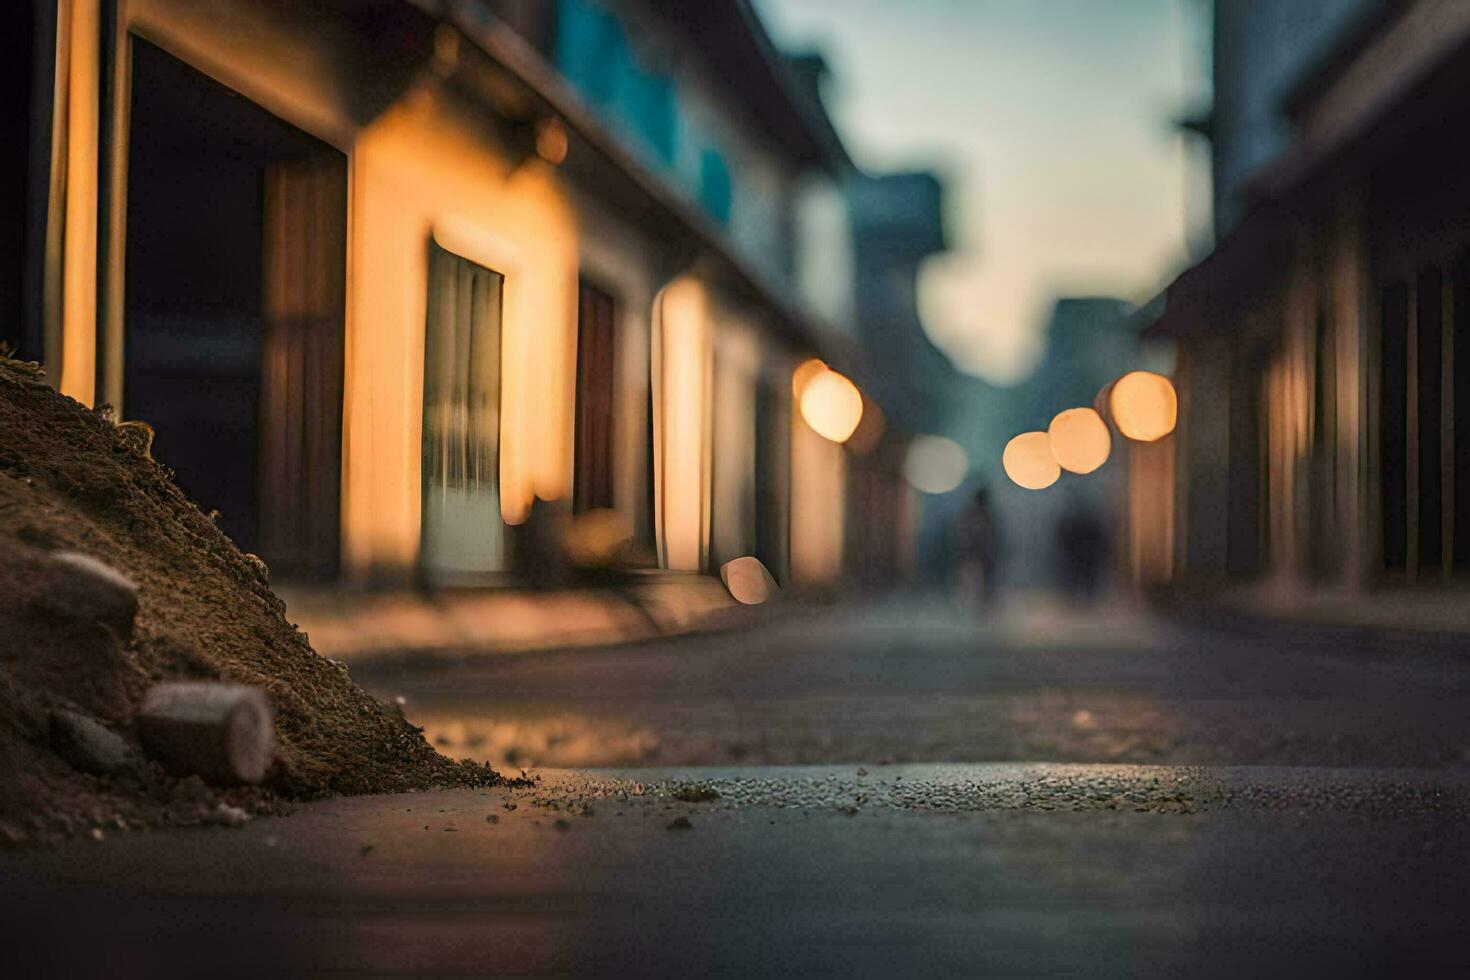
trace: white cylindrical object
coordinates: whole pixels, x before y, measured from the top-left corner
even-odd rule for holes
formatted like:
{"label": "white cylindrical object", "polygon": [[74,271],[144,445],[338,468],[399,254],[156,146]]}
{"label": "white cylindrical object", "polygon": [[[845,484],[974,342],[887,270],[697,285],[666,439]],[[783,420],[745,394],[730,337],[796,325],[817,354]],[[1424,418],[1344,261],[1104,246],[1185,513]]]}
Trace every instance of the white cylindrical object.
{"label": "white cylindrical object", "polygon": [[272,716],[266,696],[255,687],[217,682],[172,682],[155,685],[148,693],[137,720],[138,732],[146,752],[176,775],[196,775],[213,784],[256,783],[263,779],[273,757],[275,743]]}

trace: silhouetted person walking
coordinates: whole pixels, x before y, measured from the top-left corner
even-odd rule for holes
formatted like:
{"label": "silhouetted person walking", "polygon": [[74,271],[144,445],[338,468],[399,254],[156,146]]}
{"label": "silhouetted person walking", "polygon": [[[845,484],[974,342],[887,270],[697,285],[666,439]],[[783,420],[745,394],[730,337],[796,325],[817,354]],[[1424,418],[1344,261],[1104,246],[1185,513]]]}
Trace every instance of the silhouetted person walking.
{"label": "silhouetted person walking", "polygon": [[1080,497],[1073,496],[1055,527],[1055,555],[1057,579],[1064,593],[1074,601],[1093,602],[1101,591],[1110,543],[1107,532],[1095,509]]}
{"label": "silhouetted person walking", "polygon": [[988,488],[981,486],[958,516],[955,527],[955,551],[958,583],[961,595],[985,608],[993,604],[998,593],[999,579],[998,570],[1003,550],[1003,543],[990,506]]}

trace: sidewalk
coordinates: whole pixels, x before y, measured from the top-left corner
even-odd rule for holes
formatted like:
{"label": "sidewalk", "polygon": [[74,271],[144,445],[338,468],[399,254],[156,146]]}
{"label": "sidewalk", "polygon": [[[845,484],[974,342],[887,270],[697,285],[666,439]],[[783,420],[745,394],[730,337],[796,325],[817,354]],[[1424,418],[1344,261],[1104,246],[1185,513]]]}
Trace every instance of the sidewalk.
{"label": "sidewalk", "polygon": [[1191,616],[1224,617],[1273,626],[1342,629],[1360,633],[1393,635],[1408,634],[1427,639],[1470,641],[1470,589],[1462,585],[1368,590],[1288,588],[1272,583],[1261,583],[1223,590],[1213,594],[1193,594],[1180,590],[1160,596],[1158,606],[1163,612],[1173,607]]}
{"label": "sidewalk", "polygon": [[541,649],[598,646],[726,628],[770,616],[768,608],[743,606],[733,600],[718,577],[661,573],[614,587],[553,590],[502,588],[473,590],[365,592],[284,588],[277,591],[287,604],[287,618],[307,634],[314,649],[323,656],[345,661],[396,657],[407,653],[452,656],[515,653]]}

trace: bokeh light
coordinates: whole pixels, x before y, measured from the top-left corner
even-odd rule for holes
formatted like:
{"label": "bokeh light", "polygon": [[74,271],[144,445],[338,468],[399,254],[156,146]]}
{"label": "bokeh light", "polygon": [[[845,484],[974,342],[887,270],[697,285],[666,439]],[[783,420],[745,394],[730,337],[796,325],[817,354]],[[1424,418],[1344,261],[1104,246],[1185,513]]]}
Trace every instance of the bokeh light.
{"label": "bokeh light", "polygon": [[1151,372],[1135,371],[1123,376],[1112,384],[1107,406],[1113,422],[1124,436],[1135,441],[1150,442],[1159,440],[1172,432],[1177,422],[1177,397],[1172,383],[1165,377]]}
{"label": "bokeh light", "polygon": [[861,393],[849,379],[835,371],[824,369],[811,378],[803,387],[800,397],[801,415],[808,425],[821,436],[833,442],[842,443],[852,436],[862,418],[863,404]]}
{"label": "bokeh light", "polygon": [[1103,465],[1109,457],[1111,449],[1111,437],[1107,426],[1098,413],[1090,407],[1077,407],[1060,412],[1051,422],[1047,433],[1054,458],[1063,469],[1080,474],[1091,473]]}
{"label": "bokeh light", "polygon": [[792,376],[792,389],[793,397],[799,402],[807,384],[818,375],[828,370],[826,363],[819,358],[813,358],[804,362],[795,369]]}
{"label": "bokeh light", "polygon": [[1047,432],[1034,431],[1020,434],[1010,440],[1004,449],[1002,463],[1007,476],[1020,487],[1033,490],[1045,489],[1055,483],[1060,476],[1061,470],[1052,452]]}
{"label": "bokeh light", "polygon": [[964,449],[954,441],[940,436],[925,435],[914,438],[909,445],[903,466],[903,474],[912,487],[924,493],[934,495],[947,493],[957,488],[963,481],[968,471],[968,458]]}

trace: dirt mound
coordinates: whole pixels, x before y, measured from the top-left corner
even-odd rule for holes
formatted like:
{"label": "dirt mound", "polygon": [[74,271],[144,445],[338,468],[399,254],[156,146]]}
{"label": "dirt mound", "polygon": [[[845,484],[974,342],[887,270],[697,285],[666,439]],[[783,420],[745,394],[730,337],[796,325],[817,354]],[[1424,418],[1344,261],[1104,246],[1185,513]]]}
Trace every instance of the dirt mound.
{"label": "dirt mound", "polygon": [[[177,487],[167,469],[150,458],[140,431],[115,425],[109,409],[89,410],[47,386],[36,367],[0,357],[0,595],[5,605],[0,641],[0,840],[208,818],[233,806],[264,811],[284,799],[405,790],[438,785],[489,785],[500,779],[489,767],[440,757],[415,728],[352,683],[344,667],[315,654],[269,587],[263,563],[239,550]],[[55,715],[70,711],[98,719],[134,743],[133,715],[149,685],[160,679],[226,679],[262,688],[274,703],[278,745],[276,760],[262,787],[213,790],[193,779],[177,781],[150,764],[125,775],[91,776],[72,768],[55,750]],[[138,585],[138,612],[130,638],[96,622],[69,622],[47,610],[43,570],[49,555],[65,549],[93,556],[125,574]]]}

